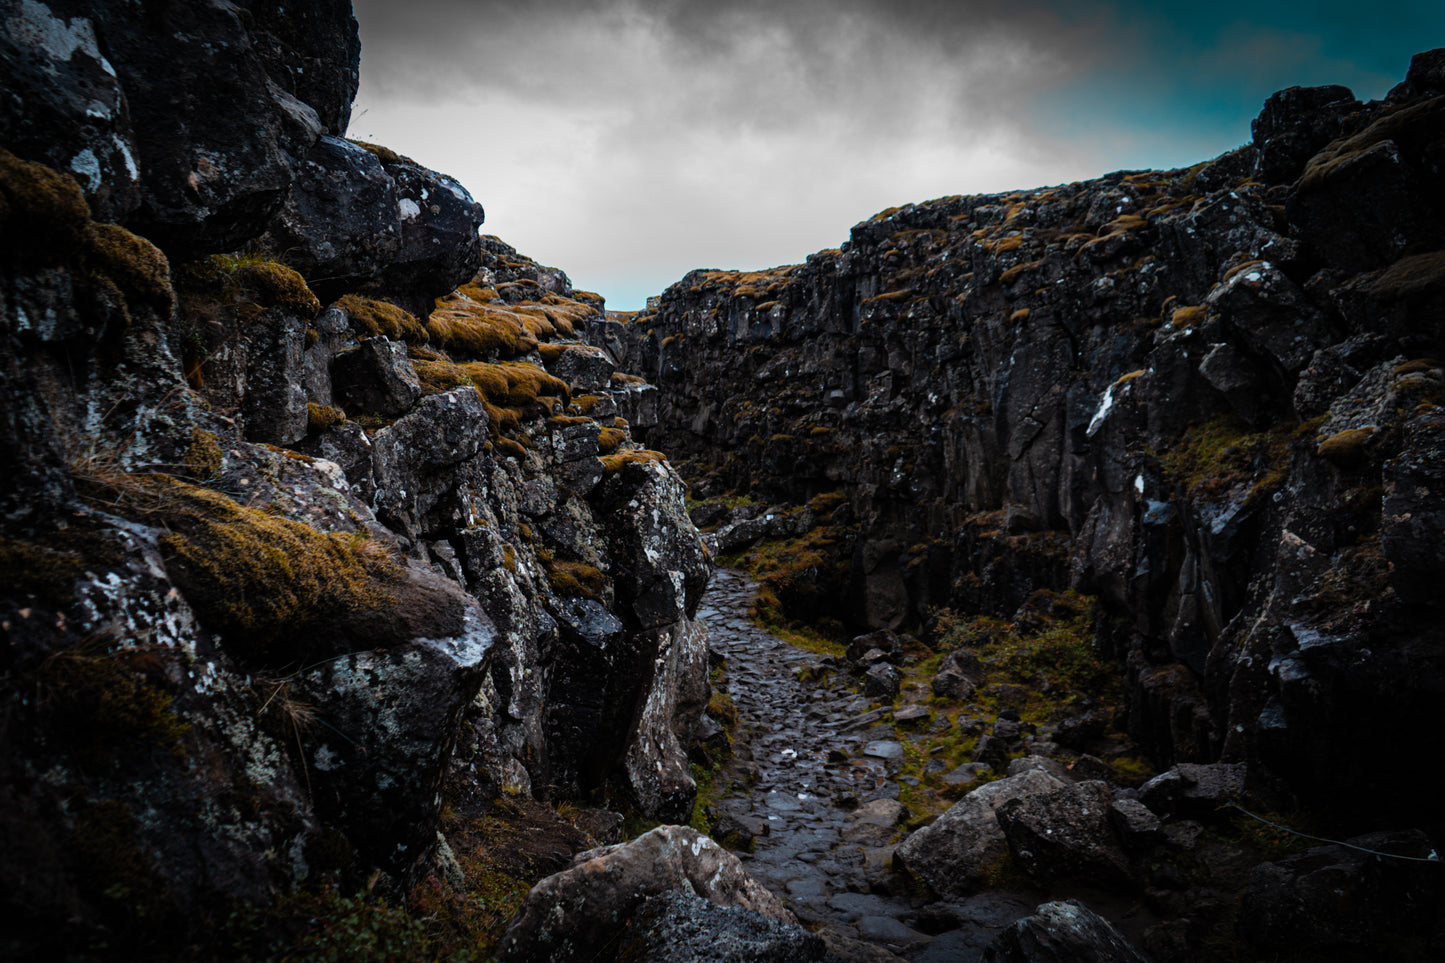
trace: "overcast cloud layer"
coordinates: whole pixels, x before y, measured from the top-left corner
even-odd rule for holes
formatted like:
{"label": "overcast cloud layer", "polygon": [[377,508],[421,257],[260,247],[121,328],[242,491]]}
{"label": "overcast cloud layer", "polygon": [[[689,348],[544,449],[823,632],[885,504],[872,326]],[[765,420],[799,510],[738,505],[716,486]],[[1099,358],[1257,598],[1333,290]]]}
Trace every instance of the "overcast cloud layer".
{"label": "overcast cloud layer", "polygon": [[487,209],[487,228],[534,259],[566,269],[577,286],[605,294],[612,309],[633,309],[696,266],[751,269],[792,262],[845,240],[850,226],[882,208],[949,194],[989,192],[1090,178],[1114,169],[1182,166],[1212,157],[1249,139],[1248,124],[1269,92],[1294,84],[1345,83],[1363,98],[1380,97],[1402,77],[1413,52],[1445,44],[1445,3],[1272,3],[1267,11],[1231,1],[1172,9],[1170,4],[889,0],[513,0],[507,4],[464,0],[356,0],[362,39],[362,82],[349,135],[386,145],[459,179]]}

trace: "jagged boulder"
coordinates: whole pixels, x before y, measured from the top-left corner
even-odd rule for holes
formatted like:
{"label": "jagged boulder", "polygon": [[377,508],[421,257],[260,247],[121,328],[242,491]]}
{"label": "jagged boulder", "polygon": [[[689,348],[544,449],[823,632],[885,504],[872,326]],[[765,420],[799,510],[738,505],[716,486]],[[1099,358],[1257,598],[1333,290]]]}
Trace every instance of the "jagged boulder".
{"label": "jagged boulder", "polygon": [[737,858],[697,831],[681,826],[661,826],[629,842],[580,854],[569,869],[540,881],[532,890],[498,946],[498,958],[506,963],[531,960],[564,961],[591,959],[598,944],[614,938],[649,898],[685,889],[721,907],[739,907],[784,924],[796,925],[796,920],[780,901],[745,873]]}
{"label": "jagged boulder", "polygon": [[984,963],[1147,963],[1146,959],[1108,922],[1076,899],[1041,904],[1034,914],[1016,922],[997,937],[985,949],[981,958]]}
{"label": "jagged boulder", "polygon": [[996,813],[1009,800],[1039,795],[1063,787],[1063,783],[1045,771],[1034,769],[990,783],[971,792],[929,825],[912,833],[899,846],[894,855],[894,866],[920,881],[941,898],[965,897],[986,885],[989,874],[1007,854],[1008,845]]}
{"label": "jagged boulder", "polygon": [[1246,765],[1230,763],[1201,764],[1182,763],[1151,779],[1139,789],[1138,800],[1158,815],[1191,818],[1217,817],[1221,807],[1241,799],[1245,793]]}
{"label": "jagged boulder", "polygon": [[473,277],[482,263],[478,231],[485,218],[483,209],[457,181],[386,150],[376,150],[383,167],[394,184],[399,222],[399,244],[395,255],[388,258],[372,288],[389,294],[402,306],[423,318],[431,313],[434,299],[444,296]]}
{"label": "jagged boulder", "polygon": [[1049,885],[1065,881],[1087,882],[1117,889],[1129,889],[1132,884],[1129,863],[1111,822],[1112,791],[1105,782],[1093,780],[1063,785],[1053,791],[1009,800],[997,809],[997,818],[1012,854],[1028,874]]}
{"label": "jagged boulder", "polygon": [[672,963],[681,959],[701,963],[811,963],[827,958],[827,947],[822,937],[798,927],[740,907],[725,907],[685,890],[673,890],[646,901],[634,916],[620,955],[638,963]]}
{"label": "jagged boulder", "polygon": [[328,302],[371,281],[400,251],[401,224],[395,183],[374,153],[339,137],[323,135],[294,168],[294,179],[285,203],[270,223],[260,243],[305,276],[313,290]]}
{"label": "jagged boulder", "polygon": [[1294,180],[1312,156],[1342,133],[1348,113],[1360,106],[1349,88],[1337,84],[1317,87],[1291,87],[1272,94],[1251,126],[1255,155],[1255,168],[1260,177],[1271,183],[1281,183]]}

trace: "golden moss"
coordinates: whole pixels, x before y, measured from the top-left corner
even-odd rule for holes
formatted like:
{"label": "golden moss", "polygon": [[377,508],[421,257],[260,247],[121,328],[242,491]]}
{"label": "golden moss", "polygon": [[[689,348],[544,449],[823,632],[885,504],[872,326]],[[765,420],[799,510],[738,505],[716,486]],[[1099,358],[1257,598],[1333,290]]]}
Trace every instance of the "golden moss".
{"label": "golden moss", "polygon": [[1445,290],[1445,251],[1438,251],[1401,259],[1387,269],[1370,284],[1370,293],[1376,297],[1392,301],[1409,299],[1421,295]]}
{"label": "golden moss", "polygon": [[538,345],[537,349],[544,362],[548,364],[553,364],[561,358],[570,345],[563,343],[542,343]]}
{"label": "golden moss", "polygon": [[129,307],[136,301],[146,301],[165,317],[175,308],[169,265],[163,253],[150,242],[117,225],[92,222],[88,205],[75,179],[37,163],[22,160],[0,148],[0,254],[34,264],[77,263],[92,284],[118,292]]}
{"label": "golden moss", "polygon": [[598,441],[599,453],[605,455],[615,452],[622,444],[628,440],[627,430],[616,427],[604,428],[599,434]]}
{"label": "golden moss", "polygon": [[1000,240],[991,247],[994,254],[1011,252],[1021,247],[1024,242],[1024,238],[1020,235],[1014,235]]}
{"label": "golden moss", "polygon": [[1251,493],[1272,489],[1282,482],[1288,465],[1288,449],[1294,431],[1283,429],[1254,434],[1234,416],[1224,416],[1191,428],[1160,461],[1166,478],[1182,487],[1190,498],[1212,498],[1239,484],[1253,481]]}
{"label": "golden moss", "polygon": [[609,475],[616,473],[629,464],[666,463],[666,456],[662,452],[644,449],[642,450],[629,450],[606,455],[601,458],[605,473]]}
{"label": "golden moss", "polygon": [[168,317],[174,306],[174,293],[171,286],[169,264],[164,254],[150,242],[117,225],[99,223],[91,225],[89,236],[92,267],[113,280],[128,299],[140,298],[155,306],[161,314]]}
{"label": "golden moss", "polygon": [[415,161],[384,146],[348,138],[351,143],[365,150],[374,156],[385,166],[391,166],[399,164],[406,164],[418,166]]}
{"label": "golden moss", "polygon": [[1205,319],[1207,312],[1207,306],[1200,305],[1198,306],[1188,306],[1175,309],[1172,314],[1170,324],[1174,329],[1184,329],[1202,323]]}
{"label": "golden moss", "polygon": [[1445,113],[1445,97],[1436,97],[1423,102],[1401,106],[1390,110],[1361,132],[1335,141],[1319,152],[1309,161],[1299,182],[1299,191],[1303,193],[1317,189],[1327,183],[1331,175],[1374,146],[1394,138],[1404,131],[1428,129],[1438,121],[1436,116]]}
{"label": "golden moss", "polygon": [[427,330],[413,314],[396,305],[386,301],[355,294],[348,294],[337,300],[337,305],[345,311],[357,333],[368,337],[385,336],[391,339],[412,342],[424,342],[428,340]]}
{"label": "golden moss", "polygon": [[308,417],[308,426],[311,432],[320,433],[345,423],[346,419],[345,412],[337,407],[320,405],[315,403],[308,403],[307,407]]}
{"label": "golden moss", "polygon": [[87,242],[90,219],[89,207],[81,190],[73,178],[56,172],[44,165],[22,160],[6,150],[0,148],[0,249],[13,256],[21,256],[33,261],[52,262],[80,255]]}
{"label": "golden moss", "polygon": [[1007,285],[1012,283],[1025,273],[1035,270],[1043,264],[1043,258],[1035,261],[1019,264],[1008,269],[1000,275],[999,280],[1001,284]]}
{"label": "golden moss", "polygon": [[237,504],[222,494],[163,475],[129,475],[81,485],[83,493],[104,501],[111,512],[140,516],[170,531],[161,543],[173,578],[201,619],[240,651],[262,660],[286,662],[292,657],[286,642],[318,629],[329,629],[336,618],[387,607],[397,600],[392,588],[402,573],[385,548],[367,537],[319,532],[305,525]]}
{"label": "golden moss", "polygon": [[1012,323],[1021,323],[1027,320],[1031,313],[1031,309],[1026,307],[1016,310],[1010,315],[1009,320]]}
{"label": "golden moss", "polygon": [[495,442],[497,449],[501,452],[504,457],[511,457],[515,458],[520,462],[525,460],[527,453],[527,449],[520,443],[512,439],[503,437],[498,437]]}
{"label": "golden moss", "polygon": [[1375,432],[1371,426],[1340,431],[1323,440],[1318,446],[1316,454],[1341,467],[1347,468],[1357,466],[1366,459],[1366,445]]}
{"label": "golden moss", "polygon": [[183,458],[183,467],[188,477],[201,482],[212,480],[220,474],[223,464],[223,454],[218,438],[214,433],[195,427],[192,431],[192,443]]}
{"label": "golden moss", "polygon": [[550,585],[557,593],[565,597],[583,597],[593,599],[601,599],[605,590],[606,576],[596,567],[582,563],[550,561],[544,564]]}
{"label": "golden moss", "polygon": [[539,314],[511,307],[499,300],[478,300],[486,297],[490,289],[478,289],[473,285],[467,285],[440,301],[426,322],[426,330],[433,341],[444,348],[482,356],[509,358],[537,347],[537,330],[555,334],[556,326],[549,323],[544,311]]}

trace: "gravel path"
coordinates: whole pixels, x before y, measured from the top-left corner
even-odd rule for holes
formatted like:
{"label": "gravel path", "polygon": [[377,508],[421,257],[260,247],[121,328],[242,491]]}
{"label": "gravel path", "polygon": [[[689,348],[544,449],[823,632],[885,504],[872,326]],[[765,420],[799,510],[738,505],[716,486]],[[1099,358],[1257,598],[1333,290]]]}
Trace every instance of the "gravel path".
{"label": "gravel path", "polygon": [[922,962],[975,959],[998,929],[1033,910],[1033,904],[1010,894],[985,894],[960,903],[922,907],[896,893],[887,865],[898,823],[906,816],[899,802],[898,774],[905,750],[898,734],[887,722],[888,712],[840,684],[807,682],[823,658],[779,639],[748,621],[747,608],[757,586],[740,572],[718,570],[698,614],[710,627],[712,649],[726,657],[725,676],[718,689],[728,691],[740,715],[733,762],[722,779],[733,775],[732,788],[718,798],[715,835],[727,840],[729,832],[753,839],[754,851],[739,853],[751,875],[785,900],[804,923],[836,927],[839,933]]}

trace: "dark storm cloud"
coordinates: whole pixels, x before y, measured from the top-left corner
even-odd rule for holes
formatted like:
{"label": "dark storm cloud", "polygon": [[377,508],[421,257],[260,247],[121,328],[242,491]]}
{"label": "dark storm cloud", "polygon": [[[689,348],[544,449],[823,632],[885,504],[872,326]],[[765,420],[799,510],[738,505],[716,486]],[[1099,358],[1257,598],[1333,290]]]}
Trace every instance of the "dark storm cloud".
{"label": "dark storm cloud", "polygon": [[936,0],[551,0],[499,3],[458,0],[359,0],[363,80],[351,134],[384,142],[460,178],[487,205],[489,230],[630,307],[695,266],[757,267],[794,260],[845,239],[849,225],[884,207],[944,194],[999,190],[1088,177],[1119,167],[1174,166],[1204,159],[1247,140],[1249,120],[1270,91],[1289,84],[1344,82],[1373,97],[1402,74],[1411,51],[1445,43],[1445,4],[1377,1],[1365,20],[1355,5],[1332,0],[1290,4],[1192,3]]}

